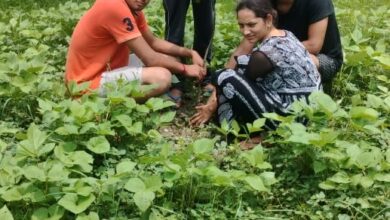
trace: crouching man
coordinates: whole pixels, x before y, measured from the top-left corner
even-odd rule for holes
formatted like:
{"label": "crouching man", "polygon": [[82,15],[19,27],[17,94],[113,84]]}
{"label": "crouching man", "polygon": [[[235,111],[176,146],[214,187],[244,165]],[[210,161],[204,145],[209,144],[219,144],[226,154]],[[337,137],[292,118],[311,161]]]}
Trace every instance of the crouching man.
{"label": "crouching man", "polygon": [[[97,0],[93,5],[82,17],[75,28],[71,39],[67,57],[65,78],[67,82],[74,81],[78,83],[90,82],[90,88],[99,91],[103,96],[105,84],[114,82],[120,78],[130,81],[134,80],[138,80],[143,84],[153,84],[157,86],[147,94],[143,99],[162,94],[169,89],[171,81],[171,72],[180,73],[186,76],[200,80],[204,77],[205,73],[203,66],[203,61],[197,52],[183,47],[177,46],[167,41],[155,37],[149,28],[144,14],[142,11],[148,4],[150,0]],[[187,57],[192,59],[193,65],[186,65],[179,62],[173,57]],[[131,53],[135,54],[141,61],[142,65],[137,64],[133,57],[129,59]]]}

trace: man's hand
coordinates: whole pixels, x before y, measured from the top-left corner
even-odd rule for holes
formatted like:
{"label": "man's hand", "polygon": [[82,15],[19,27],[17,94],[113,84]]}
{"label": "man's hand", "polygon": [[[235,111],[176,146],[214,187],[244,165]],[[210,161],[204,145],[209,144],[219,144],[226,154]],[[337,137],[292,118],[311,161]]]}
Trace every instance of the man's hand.
{"label": "man's hand", "polygon": [[192,63],[199,66],[203,67],[205,65],[204,61],[200,56],[195,50],[191,50],[191,55]]}
{"label": "man's hand", "polygon": [[206,69],[198,65],[194,64],[192,65],[184,65],[185,70],[184,70],[183,74],[186,76],[190,77],[195,78],[200,81],[201,80],[205,77],[206,73]]}

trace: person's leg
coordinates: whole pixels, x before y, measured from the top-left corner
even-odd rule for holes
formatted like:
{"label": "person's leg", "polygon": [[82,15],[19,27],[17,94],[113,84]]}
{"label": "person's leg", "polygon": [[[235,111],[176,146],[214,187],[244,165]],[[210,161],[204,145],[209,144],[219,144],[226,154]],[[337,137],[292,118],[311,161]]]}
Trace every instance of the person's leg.
{"label": "person's leg", "polygon": [[139,79],[142,84],[153,84],[157,86],[156,88],[151,91],[146,95],[146,99],[147,98],[155,96],[162,94],[168,90],[170,86],[171,80],[171,75],[170,71],[164,68],[160,67],[144,67],[144,65],[142,61],[134,54],[130,54],[129,59],[129,66],[132,67],[142,67]]}
{"label": "person's leg", "polygon": [[186,20],[186,16],[189,4],[189,0],[163,0],[163,4],[165,12],[165,39],[170,42],[183,47],[184,43],[183,40]]}
{"label": "person's leg", "polygon": [[[189,5],[190,0],[163,0],[163,4],[165,12],[165,39],[170,42],[180,46],[184,46],[184,33],[186,20],[186,16]],[[173,84],[171,89],[168,95],[176,103],[177,107],[181,107],[181,102],[182,94],[185,88],[185,78],[180,74],[176,74],[176,78],[180,81],[174,84]]]}
{"label": "person's leg", "polygon": [[[218,80],[219,100],[218,115],[220,122],[225,119],[229,122],[233,119],[235,119],[241,123],[253,122],[255,120],[262,117],[262,113],[271,112],[275,112],[279,114],[286,114],[281,111],[284,107],[279,96],[270,93],[266,90],[252,81],[247,79],[244,75],[237,74],[234,70],[228,69],[218,75]],[[267,121],[266,127],[273,129],[277,126],[275,122]]]}
{"label": "person's leg", "polygon": [[204,0],[200,1],[192,0],[193,13],[194,23],[194,43],[193,48],[199,53],[201,57],[204,57],[207,51],[207,56],[206,58],[207,62],[210,62],[212,57],[212,53],[211,49],[212,45],[212,40],[215,27],[215,0]]}
{"label": "person's leg", "polygon": [[318,69],[321,76],[322,83],[324,88],[324,92],[330,95],[331,95],[332,91],[332,88],[333,80],[340,69],[341,68],[341,64],[335,59],[323,54],[319,54],[318,56],[317,54],[318,64],[319,64]]}
{"label": "person's leg", "polygon": [[169,70],[165,68],[159,67],[144,67],[142,70],[142,75],[141,80],[142,84],[152,84],[157,86],[157,87],[148,93],[145,97],[146,99],[152,97],[160,95],[166,92],[170,88],[171,84],[171,74]]}
{"label": "person's leg", "polygon": [[142,84],[152,84],[156,86],[155,88],[146,94],[141,98],[137,98],[137,101],[143,102],[149,98],[162,94],[168,90],[170,86],[171,80],[171,74],[169,70],[161,67],[131,67],[127,66],[110,71],[102,73],[102,78],[100,84],[99,92],[101,96],[106,96],[108,86],[115,86],[113,87],[115,90],[117,81],[121,79],[125,81],[131,81],[138,80]]}

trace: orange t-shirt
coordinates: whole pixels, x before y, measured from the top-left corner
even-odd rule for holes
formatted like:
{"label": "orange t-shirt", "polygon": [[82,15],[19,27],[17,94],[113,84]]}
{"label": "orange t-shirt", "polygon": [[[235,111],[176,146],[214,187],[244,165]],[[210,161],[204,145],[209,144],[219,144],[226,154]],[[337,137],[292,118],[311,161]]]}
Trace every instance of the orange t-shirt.
{"label": "orange t-shirt", "polygon": [[128,65],[129,54],[130,52],[125,42],[131,39],[141,36],[141,33],[147,30],[148,26],[143,12],[132,13],[125,0],[97,0],[94,4],[79,21],[74,30],[69,46],[66,64],[66,80],[71,81],[73,80],[79,83],[90,81],[90,88],[95,89],[99,87],[101,76],[107,67],[108,62],[111,69],[122,67]]}

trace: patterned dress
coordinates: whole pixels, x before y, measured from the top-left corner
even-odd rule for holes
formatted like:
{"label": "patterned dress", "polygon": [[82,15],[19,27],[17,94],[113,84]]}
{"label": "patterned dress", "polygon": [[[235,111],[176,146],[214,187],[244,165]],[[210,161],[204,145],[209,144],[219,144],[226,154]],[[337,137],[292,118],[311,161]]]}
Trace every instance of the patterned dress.
{"label": "patterned dress", "polygon": [[[238,68],[234,70],[230,69],[223,70],[218,76],[217,81],[217,85],[219,93],[219,100],[218,115],[220,123],[226,119],[229,123],[234,119],[241,123],[251,122],[263,116],[262,113],[273,112],[283,115],[287,115],[291,104],[296,100],[303,99],[307,101],[307,97],[314,91],[321,90],[321,80],[320,75],[308,52],[297,38],[290,31],[285,31],[286,36],[274,36],[265,40],[252,51],[261,51],[269,60],[273,66],[272,71],[262,77],[259,77],[254,80],[248,79],[244,74],[251,55],[244,55],[237,58]],[[276,123],[268,120],[266,126],[270,129],[276,128]]]}

